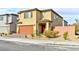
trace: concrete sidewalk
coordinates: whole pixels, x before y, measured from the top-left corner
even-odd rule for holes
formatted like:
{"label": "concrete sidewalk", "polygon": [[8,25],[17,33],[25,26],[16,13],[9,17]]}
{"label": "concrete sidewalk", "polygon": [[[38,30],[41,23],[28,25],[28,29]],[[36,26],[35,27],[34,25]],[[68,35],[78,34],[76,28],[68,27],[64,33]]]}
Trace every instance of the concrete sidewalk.
{"label": "concrete sidewalk", "polygon": [[65,40],[59,40],[59,37],[58,40],[53,39],[51,40],[38,40],[34,39],[22,38],[8,38],[0,37],[0,40],[11,41],[16,42],[29,43],[33,44],[46,45],[52,45],[56,44],[61,45],[79,45],[79,41],[75,41]]}

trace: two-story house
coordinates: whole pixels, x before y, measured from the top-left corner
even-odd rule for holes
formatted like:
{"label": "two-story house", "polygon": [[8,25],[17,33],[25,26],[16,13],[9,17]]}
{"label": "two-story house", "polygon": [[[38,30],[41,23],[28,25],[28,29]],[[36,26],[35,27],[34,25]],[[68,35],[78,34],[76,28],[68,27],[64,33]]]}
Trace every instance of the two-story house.
{"label": "two-story house", "polygon": [[[23,11],[21,11],[18,14],[19,15],[18,20],[19,22],[18,22],[18,29],[17,29],[18,33],[21,33],[21,34],[27,34],[28,35],[34,33],[37,34],[37,33],[43,33],[45,30],[48,30],[49,28],[55,27],[55,26],[63,26],[64,23],[63,23],[64,20],[63,20],[63,17],[58,14],[58,13],[56,13],[54,10],[51,9],[46,9],[46,10],[40,10],[36,8],[35,9],[23,10]],[[66,22],[65,22],[66,23]],[[65,25],[66,25],[66,24]]]}
{"label": "two-story house", "polygon": [[4,33],[7,34],[12,33],[16,33],[17,25],[17,19],[18,15],[14,14],[3,14],[1,15],[0,16],[0,33]]}

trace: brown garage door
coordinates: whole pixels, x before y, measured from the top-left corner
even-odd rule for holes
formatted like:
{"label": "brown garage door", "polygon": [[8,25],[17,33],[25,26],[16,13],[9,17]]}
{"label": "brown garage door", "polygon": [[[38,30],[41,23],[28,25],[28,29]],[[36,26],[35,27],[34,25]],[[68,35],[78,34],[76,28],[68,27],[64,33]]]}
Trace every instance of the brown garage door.
{"label": "brown garage door", "polygon": [[33,32],[33,25],[23,25],[19,27],[19,33],[24,34],[32,34]]}

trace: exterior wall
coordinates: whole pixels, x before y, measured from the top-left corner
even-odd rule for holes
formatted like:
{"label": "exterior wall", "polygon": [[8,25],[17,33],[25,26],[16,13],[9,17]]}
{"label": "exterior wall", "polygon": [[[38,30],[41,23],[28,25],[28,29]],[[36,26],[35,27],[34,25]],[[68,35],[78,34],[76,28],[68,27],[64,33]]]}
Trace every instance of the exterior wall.
{"label": "exterior wall", "polygon": [[[17,28],[17,16],[13,15],[10,15],[12,21],[12,23],[10,25],[10,32],[16,32]],[[10,19],[10,18],[8,19],[9,21]]]}
{"label": "exterior wall", "polygon": [[4,33],[9,34],[10,30],[10,27],[8,26],[0,26],[0,33]]}
{"label": "exterior wall", "polygon": [[6,24],[8,20],[8,16],[7,15],[3,15],[3,19],[4,20],[0,21],[0,33],[9,33],[10,31],[10,25],[8,24]]}
{"label": "exterior wall", "polygon": [[54,19],[52,23],[52,26],[62,26],[63,24],[63,20],[56,20]]}
{"label": "exterior wall", "polygon": [[[50,20],[51,22],[51,11],[41,11],[43,12],[37,11],[37,21],[36,25],[37,29],[37,33],[40,33],[41,32],[41,28],[38,22],[41,20]],[[45,30],[46,30],[50,27],[49,26],[48,22],[41,22],[46,24]]]}
{"label": "exterior wall", "polygon": [[40,34],[40,29],[41,31],[39,24],[39,22],[42,18],[42,13],[40,11],[36,11],[36,34]]}
{"label": "exterior wall", "polygon": [[3,20],[1,21],[0,19],[0,26],[6,26],[8,24],[6,24],[8,19],[6,18],[9,16],[3,15]]}
{"label": "exterior wall", "polygon": [[54,29],[54,31],[58,31],[60,33],[58,34],[62,36],[65,32],[68,32],[69,37],[70,36],[74,36],[75,34],[75,26],[63,26],[65,27],[60,26],[56,26]]}
{"label": "exterior wall", "polygon": [[0,22],[0,33],[7,33],[7,34],[12,32],[16,32],[16,29],[17,25],[16,27],[17,23],[17,16],[9,14],[7,15],[0,15],[3,16],[3,20],[1,21]]}
{"label": "exterior wall", "polygon": [[44,19],[48,20],[51,20],[51,11],[46,11],[42,12],[42,20],[46,20]]}
{"label": "exterior wall", "polygon": [[23,23],[18,25],[35,25],[36,23],[36,11],[31,11],[32,13],[32,18],[26,18],[25,20],[24,16],[24,12],[20,14],[19,13],[19,18],[20,20],[18,21]]}
{"label": "exterior wall", "polygon": [[18,32],[20,30],[19,27],[19,26],[24,25],[29,25],[27,26],[32,25],[33,25],[33,33],[36,33],[36,17],[37,19],[36,14],[36,9],[35,11],[31,11],[32,13],[32,18],[28,18],[24,19],[24,12],[20,14],[19,15],[19,20],[20,18],[19,22],[22,22],[22,24],[18,24],[18,30],[17,28]]}
{"label": "exterior wall", "polygon": [[[51,14],[52,26],[62,26],[63,24],[63,18],[59,17],[59,16],[52,12],[51,13]],[[54,20],[55,16],[57,16],[56,20],[55,18]]]}
{"label": "exterior wall", "polygon": [[[46,11],[32,10],[31,9],[32,14],[32,18],[30,18],[24,19],[24,13],[25,11],[19,14],[19,18],[18,18],[20,23],[21,21],[22,23],[23,24],[18,24],[18,26],[17,31],[21,30],[19,28],[19,26],[24,25],[29,25],[27,26],[32,25],[33,25],[33,33],[40,33],[40,29],[41,30],[39,25],[39,21],[42,20],[48,20],[52,21],[52,23],[48,21],[43,23],[47,24],[46,25],[46,28],[44,29],[47,29],[53,26],[63,26],[62,25],[63,18],[61,18],[56,14],[59,18],[58,19],[54,19],[54,17],[55,13],[50,10]],[[27,10],[26,12],[28,12]],[[51,24],[52,26],[50,26]]]}

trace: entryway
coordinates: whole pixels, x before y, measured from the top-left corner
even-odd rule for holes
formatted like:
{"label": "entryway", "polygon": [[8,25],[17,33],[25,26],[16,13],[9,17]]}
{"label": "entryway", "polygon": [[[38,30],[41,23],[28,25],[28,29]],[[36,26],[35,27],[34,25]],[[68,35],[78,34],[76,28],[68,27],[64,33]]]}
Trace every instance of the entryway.
{"label": "entryway", "polygon": [[46,26],[45,22],[44,24],[40,24],[40,32],[43,33],[46,27]]}

